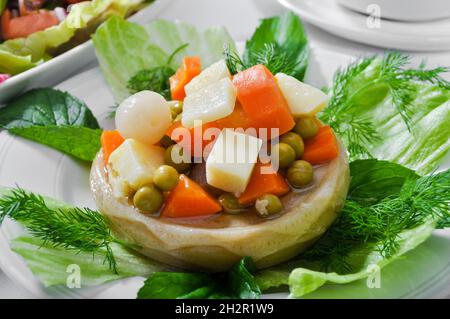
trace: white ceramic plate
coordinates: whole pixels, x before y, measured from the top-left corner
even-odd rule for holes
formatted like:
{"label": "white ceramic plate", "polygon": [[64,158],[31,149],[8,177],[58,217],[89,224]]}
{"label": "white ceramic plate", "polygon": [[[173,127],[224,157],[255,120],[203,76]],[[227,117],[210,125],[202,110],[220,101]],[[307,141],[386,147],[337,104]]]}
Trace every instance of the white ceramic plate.
{"label": "white ceramic plate", "polygon": [[450,19],[445,19],[428,22],[403,22],[388,20],[380,20],[380,28],[374,27],[370,28],[367,23],[368,19],[366,15],[352,11],[338,4],[336,0],[278,0],[282,5],[298,14],[304,20],[335,35],[348,39],[374,46],[411,51],[437,51],[450,50]]}
{"label": "white ceramic plate", "polygon": [[[10,135],[6,132],[0,132],[0,186],[13,186],[18,185],[29,190],[60,199],[78,206],[95,207],[89,188],[89,166],[62,154],[57,151],[24,139]],[[382,270],[381,289],[368,289],[364,280],[347,285],[329,285],[307,296],[310,298],[383,298],[418,297],[444,297],[450,295],[450,233],[441,231],[411,253]],[[88,289],[71,289],[64,287],[56,287],[45,289],[26,266],[22,258],[11,251],[9,247],[9,240],[24,234],[23,227],[7,219],[0,230],[0,266],[7,276],[30,291],[38,298],[62,297],[67,298],[135,298],[137,291],[145,278],[131,278]],[[112,96],[103,79],[97,66],[69,79],[57,86],[58,89],[66,90],[86,102],[99,120],[102,127],[107,128],[112,127],[112,122],[105,119],[113,100]],[[348,56],[313,48],[308,73],[308,82],[316,86],[321,87],[329,83],[335,70],[342,65],[347,65],[353,58]],[[263,297],[287,298],[287,292],[273,294],[267,294]]]}
{"label": "white ceramic plate", "polygon": [[[17,75],[0,84],[0,106],[11,98],[26,90],[37,87],[46,87],[54,85],[69,77],[69,76],[78,72],[84,67],[95,60],[95,51],[91,40],[90,40],[38,66]],[[155,0],[152,4],[130,17],[129,20],[141,24],[148,22],[159,14],[172,0]]]}

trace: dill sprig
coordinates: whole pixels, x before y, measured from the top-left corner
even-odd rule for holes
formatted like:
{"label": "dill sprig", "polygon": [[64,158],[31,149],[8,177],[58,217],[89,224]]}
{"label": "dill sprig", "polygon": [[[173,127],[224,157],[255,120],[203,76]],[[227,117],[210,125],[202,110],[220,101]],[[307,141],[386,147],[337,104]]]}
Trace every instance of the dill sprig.
{"label": "dill sprig", "polygon": [[[411,105],[417,97],[416,81],[424,82],[436,85],[443,89],[450,89],[450,83],[439,76],[444,72],[449,72],[448,68],[442,67],[426,70],[424,62],[416,69],[406,69],[411,59],[402,53],[390,52],[380,59],[375,56],[363,58],[336,72],[331,90],[331,96],[328,106],[321,115],[322,120],[332,126],[336,133],[345,139],[348,145],[351,158],[363,158],[372,157],[367,146],[380,140],[380,136],[371,120],[355,114],[361,103],[358,99],[358,95],[365,90],[379,85],[387,87],[393,106],[410,131],[414,124],[411,119]],[[379,60],[378,69],[367,71],[369,66],[373,64]],[[375,74],[374,78],[364,78],[372,76]]]}
{"label": "dill sprig", "polygon": [[275,43],[265,43],[262,49],[257,50],[250,52],[248,62],[244,62],[238,54],[228,46],[224,49],[225,60],[229,69],[231,74],[235,74],[252,66],[260,64],[266,66],[272,74],[281,73],[292,74],[300,62],[294,59],[290,53],[283,50]]}
{"label": "dill sprig", "polygon": [[229,45],[226,45],[224,51],[225,61],[229,70],[231,74],[235,74],[245,69],[246,69],[246,65],[237,52],[232,49],[231,49]]}
{"label": "dill sprig", "polygon": [[111,247],[111,243],[118,243],[127,247],[133,246],[117,239],[112,235],[109,222],[103,215],[96,211],[86,208],[59,208],[55,209],[48,206],[42,196],[27,192],[20,188],[11,190],[9,194],[0,198],[0,226],[5,217],[8,217],[22,223],[29,231],[32,235],[42,239],[45,244],[81,252],[89,252],[94,253],[102,250],[106,250],[105,259],[111,270],[117,273],[117,265]]}
{"label": "dill sprig", "polygon": [[186,43],[180,46],[173,51],[168,58],[165,64],[155,67],[147,69],[143,69],[139,71],[128,80],[127,87],[132,94],[145,90],[150,90],[158,93],[165,97],[167,100],[171,99],[171,95],[170,88],[169,79],[175,72],[171,65],[175,56],[186,48],[190,44]]}
{"label": "dill sprig", "polygon": [[431,219],[441,227],[448,226],[450,218],[450,170],[440,173],[406,181],[399,194],[387,197],[375,204],[368,206],[353,200],[347,200],[339,218],[320,240],[303,255],[310,260],[320,260],[324,270],[342,273],[347,273],[354,270],[349,260],[350,254],[358,250],[362,253],[370,248],[374,248],[385,258],[391,257],[397,252],[399,247],[398,236],[404,231],[414,228]]}

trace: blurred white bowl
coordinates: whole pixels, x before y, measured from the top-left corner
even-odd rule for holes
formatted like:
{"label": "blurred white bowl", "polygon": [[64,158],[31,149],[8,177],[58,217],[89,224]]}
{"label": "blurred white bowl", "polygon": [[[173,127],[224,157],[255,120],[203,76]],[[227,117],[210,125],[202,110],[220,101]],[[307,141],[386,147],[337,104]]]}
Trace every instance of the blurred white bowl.
{"label": "blurred white bowl", "polygon": [[427,21],[441,19],[450,17],[450,0],[336,0],[342,5],[353,10],[366,14],[368,14],[367,9],[372,5],[378,5],[380,9],[381,18],[385,18],[402,21]]}
{"label": "blurred white bowl", "polygon": [[282,5],[277,1],[279,0],[253,0],[254,3],[257,8],[262,14],[265,17],[275,16],[281,14],[284,9]]}

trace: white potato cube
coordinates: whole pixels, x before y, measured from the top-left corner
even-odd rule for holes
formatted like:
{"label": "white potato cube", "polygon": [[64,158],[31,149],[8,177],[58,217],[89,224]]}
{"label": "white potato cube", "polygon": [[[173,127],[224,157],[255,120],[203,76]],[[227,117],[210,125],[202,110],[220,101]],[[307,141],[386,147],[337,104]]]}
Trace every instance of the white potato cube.
{"label": "white potato cube", "polygon": [[157,143],[163,136],[172,123],[172,120],[169,103],[160,94],[150,91],[142,91],[130,96],[121,103],[116,112],[115,119],[116,127],[120,133],[125,138],[132,138],[149,145]]}
{"label": "white potato cube", "polygon": [[228,78],[231,79],[231,74],[229,71],[225,61],[221,60],[211,65],[200,73],[200,74],[192,79],[185,87],[185,92],[187,96],[209,85],[219,81],[224,78]]}
{"label": "white potato cube", "polygon": [[281,73],[279,73],[275,76],[281,91],[289,106],[290,110],[294,117],[313,116],[322,110],[327,105],[328,97],[325,93],[318,89],[302,82],[291,76]]}
{"label": "white potato cube", "polygon": [[244,192],[249,182],[252,172],[258,157],[259,152],[263,142],[261,139],[250,135],[241,133],[228,129],[224,129],[217,139],[206,162],[206,178],[208,184],[225,191],[237,194]]}
{"label": "white potato cube", "polygon": [[110,185],[111,185],[113,196],[117,198],[125,197],[129,197],[133,195],[134,191],[127,182],[112,169],[110,165],[108,165],[108,180]]}
{"label": "white potato cube", "polygon": [[111,185],[115,194],[129,194],[130,190],[136,190],[145,185],[152,182],[154,171],[160,166],[164,164],[164,150],[162,147],[144,144],[134,139],[126,139],[110,156],[108,162],[108,166],[110,170],[109,176],[113,176],[113,181]]}
{"label": "white potato cube", "polygon": [[183,104],[182,121],[182,125],[188,128],[191,128],[201,123],[203,124],[217,120],[227,116],[233,112],[236,100],[236,89],[229,78],[225,78],[217,82],[209,85],[187,96],[186,97]]}

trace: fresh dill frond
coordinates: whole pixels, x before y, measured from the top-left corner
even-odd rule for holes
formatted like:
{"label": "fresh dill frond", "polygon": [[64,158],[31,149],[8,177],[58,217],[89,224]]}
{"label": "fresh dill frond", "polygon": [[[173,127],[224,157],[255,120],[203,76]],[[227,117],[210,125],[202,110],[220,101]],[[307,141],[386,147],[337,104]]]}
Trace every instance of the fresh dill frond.
{"label": "fresh dill frond", "polygon": [[[358,110],[364,101],[358,100],[358,96],[365,91],[378,86],[387,88],[393,106],[409,130],[413,129],[411,105],[417,97],[416,81],[433,84],[445,89],[450,89],[450,83],[440,76],[444,72],[449,72],[449,68],[442,67],[426,70],[424,62],[417,69],[407,68],[410,62],[409,56],[395,52],[390,52],[381,58],[374,56],[363,58],[352,63],[344,69],[338,70],[334,76],[333,85],[330,91],[331,97],[327,107],[320,115],[321,119],[332,127],[338,135],[342,136],[349,147],[351,159],[372,157],[367,146],[380,141],[380,136],[375,127],[368,118],[362,118]],[[369,70],[369,66],[374,66]]]}
{"label": "fresh dill frond", "polygon": [[159,66],[147,69],[140,70],[129,79],[127,85],[128,90],[132,94],[145,90],[153,91],[158,93],[168,100],[170,100],[171,96],[169,79],[176,71],[172,69],[171,65],[176,55],[185,49],[188,45],[188,43],[185,43],[174,50],[170,55],[168,59],[164,65]]}
{"label": "fresh dill frond", "polygon": [[450,170],[441,173],[406,181],[398,195],[387,197],[375,204],[368,206],[353,200],[347,200],[339,218],[318,242],[303,255],[309,260],[320,260],[324,270],[345,273],[353,271],[349,258],[350,254],[357,252],[363,253],[367,250],[374,248],[385,258],[391,258],[398,250],[399,246],[398,237],[402,232],[416,227],[430,220],[436,222],[438,226],[445,226],[450,219]]}
{"label": "fresh dill frond", "polygon": [[403,68],[410,62],[410,58],[403,54],[396,52],[390,52],[385,55],[381,61],[380,73],[378,81],[387,84],[390,94],[392,98],[392,102],[397,111],[400,115],[407,126],[409,130],[411,126],[411,113],[409,109],[410,106],[415,97],[415,91],[411,81],[403,76],[402,77]]}
{"label": "fresh dill frond", "polygon": [[245,64],[237,52],[232,49],[231,49],[229,45],[227,45],[224,50],[225,61],[230,72],[233,75],[247,68]]}
{"label": "fresh dill frond", "polygon": [[347,142],[348,140],[347,151],[355,157],[362,158],[371,158],[373,157],[370,151],[366,146],[375,141],[379,141],[380,137],[375,128],[373,124],[369,119],[365,118],[359,118],[351,114],[347,114],[345,117],[345,123],[340,126],[339,134],[344,137]]}
{"label": "fresh dill frond", "polygon": [[141,70],[134,75],[128,82],[127,87],[132,94],[136,93],[141,91],[148,90],[156,92],[160,94],[169,100],[171,97],[169,79],[175,72],[173,69],[168,66],[161,66],[150,69]]}
{"label": "fresh dill frond", "polygon": [[340,114],[344,113],[345,111],[353,106],[351,99],[352,92],[350,92],[352,81],[358,76],[374,61],[375,57],[368,57],[352,63],[343,69],[340,69],[335,73],[332,86],[330,90],[332,96],[323,115],[328,121],[333,123],[337,121]]}
{"label": "fresh dill frond", "polygon": [[32,235],[43,240],[45,244],[81,252],[89,252],[94,253],[105,249],[105,262],[107,262],[111,270],[117,273],[117,265],[111,247],[111,243],[117,243],[131,247],[122,241],[117,239],[112,235],[109,221],[101,214],[88,208],[61,208],[55,209],[48,206],[42,196],[27,192],[22,189],[18,188],[12,190],[11,193],[0,198],[0,225],[4,218],[8,217],[17,221],[24,225]]}
{"label": "fresh dill frond", "polygon": [[237,53],[228,46],[224,49],[225,60],[229,69],[232,74],[235,74],[241,71],[249,68],[255,65],[261,64],[267,67],[268,70],[273,74],[279,73],[292,74],[299,63],[300,62],[292,57],[290,53],[283,50],[275,43],[265,43],[262,49],[257,50],[250,52],[249,58],[246,64]]}
{"label": "fresh dill frond", "polygon": [[431,69],[425,70],[425,64],[422,63],[418,69],[404,70],[403,72],[403,76],[405,79],[426,82],[435,85],[441,88],[446,90],[450,90],[450,82],[442,78],[440,74],[450,72],[450,68],[446,67],[438,67]]}
{"label": "fresh dill frond", "polygon": [[450,228],[450,216],[445,218],[444,218],[438,221],[438,223],[436,225],[436,229],[439,229]]}
{"label": "fresh dill frond", "polygon": [[266,66],[272,74],[283,73],[288,74],[292,74],[294,70],[297,66],[299,62],[292,58],[290,53],[280,49],[280,47],[274,43],[266,43],[262,49],[250,53],[250,59],[253,65],[261,64]]}
{"label": "fresh dill frond", "polygon": [[189,46],[189,43],[184,43],[173,51],[169,57],[166,63],[167,66],[170,66],[172,62],[176,55],[185,49]]}

